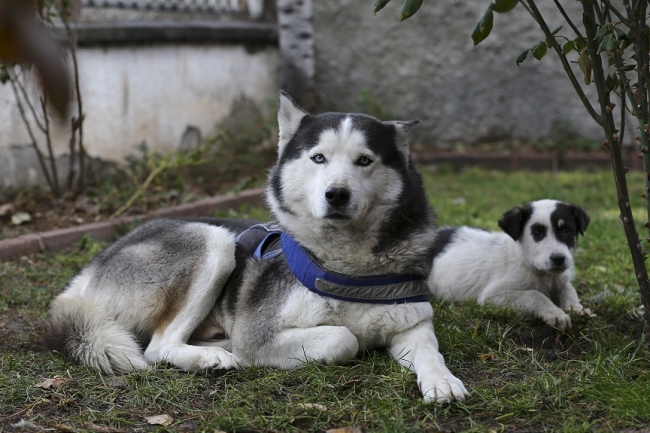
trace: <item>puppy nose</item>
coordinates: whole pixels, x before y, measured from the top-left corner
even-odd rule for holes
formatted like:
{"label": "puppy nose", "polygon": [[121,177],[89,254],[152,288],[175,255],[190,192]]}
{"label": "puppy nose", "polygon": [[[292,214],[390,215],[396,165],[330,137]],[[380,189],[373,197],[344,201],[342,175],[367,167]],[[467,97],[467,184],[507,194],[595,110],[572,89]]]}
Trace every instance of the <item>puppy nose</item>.
{"label": "puppy nose", "polygon": [[556,266],[562,266],[565,264],[566,258],[564,255],[560,254],[552,254],[550,257],[551,262]]}
{"label": "puppy nose", "polygon": [[338,207],[342,206],[348,203],[350,198],[350,192],[347,188],[339,187],[329,187],[325,193],[325,197],[329,204],[333,206]]}

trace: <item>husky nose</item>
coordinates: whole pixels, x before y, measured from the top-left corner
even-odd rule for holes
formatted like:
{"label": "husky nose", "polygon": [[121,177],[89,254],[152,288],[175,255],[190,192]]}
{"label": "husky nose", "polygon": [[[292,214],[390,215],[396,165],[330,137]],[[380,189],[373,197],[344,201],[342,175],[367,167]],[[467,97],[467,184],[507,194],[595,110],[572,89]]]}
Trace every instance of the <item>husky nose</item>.
{"label": "husky nose", "polygon": [[325,197],[328,203],[335,207],[339,207],[344,205],[348,203],[350,198],[350,192],[347,188],[337,187],[329,187],[325,193]]}
{"label": "husky nose", "polygon": [[562,266],[565,264],[566,258],[564,255],[560,254],[551,254],[550,259],[553,265],[558,266]]}

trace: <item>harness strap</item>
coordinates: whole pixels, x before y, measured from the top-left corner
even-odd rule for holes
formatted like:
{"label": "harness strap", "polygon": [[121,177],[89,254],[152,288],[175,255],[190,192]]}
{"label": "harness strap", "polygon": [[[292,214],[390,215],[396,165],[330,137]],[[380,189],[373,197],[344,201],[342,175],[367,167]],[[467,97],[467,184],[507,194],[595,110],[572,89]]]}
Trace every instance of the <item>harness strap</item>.
{"label": "harness strap", "polygon": [[395,304],[418,302],[428,302],[428,288],[421,276],[393,274],[370,276],[349,276],[324,269],[309,253],[289,235],[281,231],[276,224],[258,224],[239,234],[236,239],[237,243],[247,251],[255,258],[261,260],[271,260],[283,254],[288,265],[292,272],[303,285],[313,292],[323,296],[344,301],[362,303]]}
{"label": "harness strap", "polygon": [[310,290],[323,296],[350,302],[389,304],[396,304],[416,302],[428,302],[428,289],[426,283],[417,275],[400,275],[396,274],[373,276],[348,276],[323,269],[309,254],[305,249],[286,233],[282,233],[280,238],[282,247],[287,263],[298,280]]}

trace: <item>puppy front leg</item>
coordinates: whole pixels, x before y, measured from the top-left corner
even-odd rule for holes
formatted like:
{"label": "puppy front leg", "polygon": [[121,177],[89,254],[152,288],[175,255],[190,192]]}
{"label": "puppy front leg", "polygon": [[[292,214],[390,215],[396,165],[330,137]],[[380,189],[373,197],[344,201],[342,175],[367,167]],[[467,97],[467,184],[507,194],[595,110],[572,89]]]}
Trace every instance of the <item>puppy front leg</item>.
{"label": "puppy front leg", "polygon": [[446,366],[444,359],[438,349],[438,343],[434,333],[432,322],[427,321],[420,323],[414,327],[396,334],[391,338],[388,344],[388,349],[391,355],[402,365],[415,372],[417,376],[418,385],[422,393],[425,403],[435,402],[444,403],[456,400],[463,401],[469,393],[461,381],[452,374]]}
{"label": "puppy front leg", "polygon": [[550,300],[547,296],[536,290],[526,290],[514,289],[498,284],[491,284],[481,294],[477,300],[479,304],[488,303],[496,305],[507,306],[533,315],[541,319],[548,324],[561,330],[566,330],[571,328],[571,320],[568,314],[563,311]]}
{"label": "puppy front leg", "polygon": [[559,307],[565,311],[570,312],[574,312],[589,317],[593,315],[592,311],[588,308],[584,308],[581,303],[577,292],[570,282],[560,282],[559,297]]}

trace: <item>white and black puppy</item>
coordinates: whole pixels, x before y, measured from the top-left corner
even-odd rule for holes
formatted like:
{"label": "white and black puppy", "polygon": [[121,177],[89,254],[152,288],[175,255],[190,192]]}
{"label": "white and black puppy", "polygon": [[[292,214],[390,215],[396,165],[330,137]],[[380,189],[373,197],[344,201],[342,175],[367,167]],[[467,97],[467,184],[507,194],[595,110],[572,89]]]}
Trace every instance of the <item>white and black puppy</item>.
{"label": "white and black puppy", "polygon": [[563,203],[555,200],[539,200],[511,209],[500,218],[498,224],[505,233],[488,231],[470,227],[447,227],[439,230],[433,269],[428,280],[431,293],[438,297],[452,301],[475,300],[480,304],[487,303],[509,306],[540,318],[550,325],[564,330],[571,328],[571,319],[567,313],[572,311],[591,316],[590,311],[582,306],[576,291],[571,283],[574,273],[573,253],[576,247],[578,235],[583,235],[590,221],[588,214],[579,205]]}

